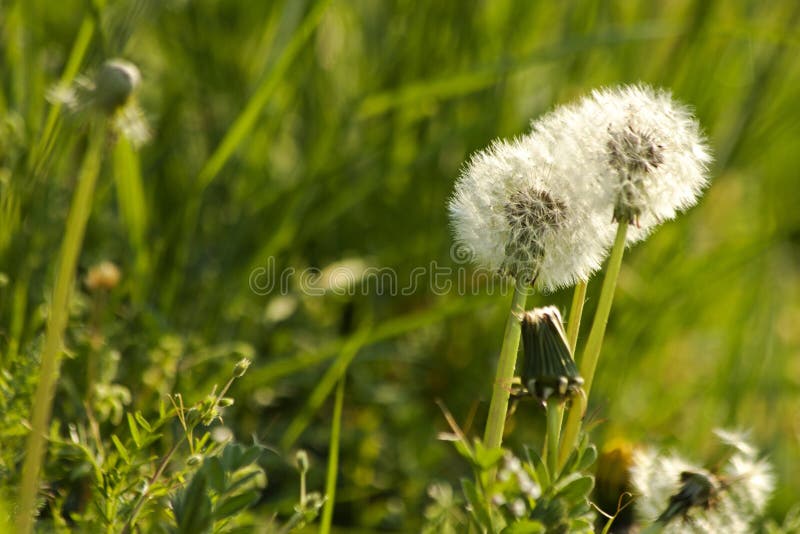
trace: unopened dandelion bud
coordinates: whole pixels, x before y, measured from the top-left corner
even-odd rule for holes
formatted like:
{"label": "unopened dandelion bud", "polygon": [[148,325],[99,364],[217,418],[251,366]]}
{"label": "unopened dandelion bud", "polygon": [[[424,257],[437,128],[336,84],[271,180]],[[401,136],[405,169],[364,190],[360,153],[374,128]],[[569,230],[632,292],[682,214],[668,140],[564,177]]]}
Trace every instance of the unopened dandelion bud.
{"label": "unopened dandelion bud", "polygon": [[218,407],[223,408],[231,406],[234,404],[234,399],[229,397],[224,397],[220,399],[219,398],[218,404],[217,402]]}
{"label": "unopened dandelion bud", "polygon": [[583,380],[580,376],[572,356],[558,309],[552,306],[538,308],[525,313],[522,319],[522,335],[524,355],[522,363],[521,376],[522,382],[530,394],[543,402],[554,396],[561,400],[566,400],[577,394],[583,384]]}
{"label": "unopened dandelion bud", "polygon": [[95,76],[95,101],[98,107],[107,113],[112,113],[126,104],[139,85],[141,80],[140,72],[135,65],[127,61],[119,59],[113,59],[105,62]]}
{"label": "unopened dandelion bud", "polygon": [[251,360],[244,358],[237,362],[233,373],[235,377],[239,378],[243,376],[246,372],[251,364]]}
{"label": "unopened dandelion bud", "polygon": [[298,470],[302,473],[307,472],[309,467],[309,460],[307,452],[304,450],[298,450],[295,456],[295,460]]}
{"label": "unopened dandelion bud", "polygon": [[90,291],[102,290],[109,291],[118,285],[121,275],[119,268],[112,261],[103,261],[90,268],[86,276],[85,281],[86,286]]}

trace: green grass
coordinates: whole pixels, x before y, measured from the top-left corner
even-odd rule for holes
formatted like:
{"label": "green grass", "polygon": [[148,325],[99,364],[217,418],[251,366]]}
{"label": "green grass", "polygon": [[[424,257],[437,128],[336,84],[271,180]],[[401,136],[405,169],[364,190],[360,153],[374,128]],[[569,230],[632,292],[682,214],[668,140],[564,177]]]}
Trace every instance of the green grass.
{"label": "green grass", "polygon": [[[293,449],[304,447],[312,457],[308,488],[324,490],[336,382],[346,371],[333,529],[418,531],[431,480],[456,480],[467,468],[436,435],[448,427],[434,401],[440,398],[469,435],[480,435],[484,425],[509,297],[479,295],[466,298],[422,286],[409,295],[304,296],[295,283],[286,296],[251,291],[250,274],[273,258],[277,269],[323,268],[346,259],[397,270],[401,283],[432,261],[454,267],[445,205],[463,160],[496,137],[523,133],[530,119],[599,85],[641,81],[669,88],[695,110],[716,154],[711,186],[698,206],[625,254],[589,408],[602,422],[593,433],[600,445],[614,438],[672,446],[701,461],[714,447],[708,429],[717,426],[746,428],[775,465],[779,483],[769,514],[780,519],[800,496],[796,467],[800,461],[800,327],[800,190],[796,178],[800,115],[799,6],[796,2],[614,1],[533,2],[285,1],[279,2],[17,0],[0,4],[0,272],[0,412],[0,477],[4,502],[16,494],[29,413],[68,209],[87,142],[86,131],[45,98],[52,85],[94,71],[107,57],[120,56],[137,63],[144,77],[138,99],[154,136],[141,150],[119,141],[104,157],[73,291],[53,420],[61,436],[88,423],[84,400],[88,355],[95,350],[103,383],[123,386],[131,396],[97,398],[96,413],[115,403],[157,418],[159,400],[179,391],[191,404],[226,382],[237,359],[250,356],[254,365],[229,393],[237,402],[225,411],[223,423],[241,443],[260,442],[276,450],[260,459],[270,481],[252,514],[289,516],[298,491]],[[70,507],[80,500],[85,466],[77,459],[50,454],[45,465],[46,479]],[[520,451],[523,443],[542,443],[543,413],[523,402],[507,424],[506,444]],[[122,280],[101,306],[81,281],[91,266],[106,258],[121,266]],[[589,284],[580,340],[584,344],[599,295],[599,276]],[[529,306],[553,303],[567,311],[572,290],[532,298]],[[174,436],[169,432],[153,445],[153,455],[166,455]],[[98,424],[105,436],[116,427],[107,418]]]}

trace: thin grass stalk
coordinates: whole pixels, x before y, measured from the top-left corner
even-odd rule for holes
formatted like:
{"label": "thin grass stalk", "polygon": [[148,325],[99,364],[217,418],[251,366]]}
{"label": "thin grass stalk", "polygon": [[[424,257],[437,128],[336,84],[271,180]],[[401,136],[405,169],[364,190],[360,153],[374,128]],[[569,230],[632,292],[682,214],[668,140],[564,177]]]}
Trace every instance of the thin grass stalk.
{"label": "thin grass stalk", "polygon": [[[579,281],[575,286],[567,324],[567,339],[571,354],[575,354],[585,301],[588,283],[587,281]],[[560,433],[562,426],[565,407],[562,402],[558,408],[558,433]]]}
{"label": "thin grass stalk", "polygon": [[[579,370],[584,382],[585,399],[588,399],[597,365],[612,304],[625,246],[628,225],[622,222],[618,227],[614,245],[611,252],[593,322],[579,366]],[[565,429],[560,447],[559,460],[559,465],[563,465],[574,446],[580,430],[583,411],[579,406],[573,405],[569,412]]]}
{"label": "thin grass stalk", "polygon": [[575,286],[567,324],[567,338],[571,352],[575,353],[582,318],[588,283],[585,281],[580,281]]}
{"label": "thin grass stalk", "polygon": [[528,294],[527,289],[518,284],[515,288],[505,330],[493,388],[484,438],[485,445],[489,448],[495,448],[501,446],[511,387],[514,374],[521,332],[520,318],[524,312]]}
{"label": "thin grass stalk", "polygon": [[[95,17],[91,14],[87,14],[84,19],[78,31],[65,67],[59,82],[63,86],[68,85],[76,76],[90,43],[96,26]],[[57,121],[63,105],[55,100],[50,107],[42,131],[39,136],[39,140],[32,151],[29,166],[35,176],[41,172],[51,148],[55,137]]]}
{"label": "thin grass stalk", "polygon": [[33,528],[40,471],[45,453],[45,441],[52,409],[52,404],[59,373],[62,339],[69,315],[69,300],[86,226],[91,210],[93,194],[101,166],[106,137],[106,128],[100,120],[90,126],[89,140],[71,205],[61,249],[41,359],[40,375],[32,404],[31,431],[28,437],[19,496],[19,509],[17,519],[18,533],[29,534]]}
{"label": "thin grass stalk", "polygon": [[341,425],[344,390],[346,375],[343,374],[339,380],[336,388],[334,409],[329,450],[329,459],[327,469],[326,489],[325,492],[326,499],[323,508],[320,527],[320,534],[329,534],[331,529],[333,511],[335,504],[335,496],[338,468],[338,461],[340,441]]}
{"label": "thin grass stalk", "polygon": [[563,403],[559,399],[554,397],[549,398],[546,404],[546,417],[547,423],[546,434],[546,461],[551,480],[556,481],[559,466],[558,462],[559,450],[559,438],[563,413],[562,408]]}

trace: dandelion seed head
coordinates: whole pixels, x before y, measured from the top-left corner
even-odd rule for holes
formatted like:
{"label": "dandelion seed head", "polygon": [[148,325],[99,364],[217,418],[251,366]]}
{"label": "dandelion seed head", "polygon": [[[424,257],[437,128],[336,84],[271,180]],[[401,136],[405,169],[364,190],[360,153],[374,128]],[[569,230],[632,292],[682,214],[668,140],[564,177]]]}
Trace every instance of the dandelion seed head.
{"label": "dandelion seed head", "polygon": [[138,68],[132,63],[121,59],[111,59],[102,64],[95,77],[95,97],[98,107],[110,113],[126,104],[141,82],[141,75]]}
{"label": "dandelion seed head", "polygon": [[634,462],[630,472],[632,486],[637,496],[635,503],[637,513],[644,522],[651,523],[673,504],[672,497],[679,494],[685,473],[696,473],[707,479],[712,486],[710,497],[706,503],[695,503],[686,509],[686,517],[676,516],[664,526],[664,532],[669,534],[690,533],[717,533],[744,534],[752,532],[752,522],[762,514],[774,487],[774,475],[768,462],[756,458],[756,449],[745,440],[742,433],[714,431],[726,445],[734,443],[737,450],[727,461],[719,474],[714,474],[696,466],[674,454],[663,456],[652,450],[639,450],[634,453]]}
{"label": "dandelion seed head", "polygon": [[613,219],[634,224],[628,233],[628,242],[633,243],[645,238],[654,227],[693,205],[708,182],[707,169],[712,157],[698,123],[688,108],[674,100],[669,92],[642,85],[631,85],[596,90],[575,103],[562,106],[532,123],[534,135],[549,140],[553,160],[558,172],[581,177],[585,194],[595,200],[593,208],[605,213],[606,223]]}
{"label": "dandelion seed head", "polygon": [[496,141],[489,148],[474,155],[461,174],[449,207],[456,240],[463,249],[467,250],[478,265],[489,270],[509,275],[523,283],[534,283],[539,290],[550,291],[584,280],[599,268],[606,252],[608,237],[597,237],[598,222],[589,208],[589,199],[582,195],[579,181],[554,171],[550,147],[535,135],[527,135],[511,141]]}

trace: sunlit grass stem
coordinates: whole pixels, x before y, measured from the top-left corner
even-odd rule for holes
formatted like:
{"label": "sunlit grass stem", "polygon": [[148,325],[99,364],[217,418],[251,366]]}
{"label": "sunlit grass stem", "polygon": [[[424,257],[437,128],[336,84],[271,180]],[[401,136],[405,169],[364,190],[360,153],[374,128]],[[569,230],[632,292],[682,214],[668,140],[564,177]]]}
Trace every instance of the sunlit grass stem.
{"label": "sunlit grass stem", "polygon": [[338,468],[338,463],[340,440],[343,399],[344,395],[345,375],[342,375],[338,382],[335,395],[334,409],[329,450],[329,459],[327,469],[327,474],[325,496],[326,500],[322,512],[319,534],[330,534],[332,519],[335,503],[335,496]]}
{"label": "sunlit grass stem", "polygon": [[546,417],[547,421],[546,440],[546,461],[551,480],[556,480],[558,469],[559,441],[560,431],[563,413],[562,408],[562,402],[554,396],[546,402]]}
{"label": "sunlit grass stem", "polygon": [[528,295],[527,288],[517,284],[515,288],[510,310],[505,329],[502,346],[495,377],[484,438],[485,445],[489,448],[495,448],[501,446],[511,387],[514,374],[521,332],[521,326],[520,322]]}
{"label": "sunlit grass stem", "polygon": [[88,144],[81,168],[67,221],[59,259],[41,359],[40,374],[32,405],[31,431],[28,437],[20,487],[17,526],[20,534],[29,534],[33,528],[39,477],[45,450],[45,442],[59,370],[63,335],[69,315],[69,299],[87,222],[90,215],[94,190],[101,166],[106,139],[106,128],[99,119],[91,125]]}
{"label": "sunlit grass stem", "polygon": [[[567,337],[570,353],[574,355],[576,348],[586,296],[588,281],[579,281],[575,286],[567,324]],[[558,406],[558,422],[557,431],[560,437],[565,407],[563,403]],[[550,432],[548,429],[548,435],[545,439],[550,440],[549,434]]]}
{"label": "sunlit grass stem", "polygon": [[[579,365],[579,370],[584,382],[583,389],[588,400],[603,341],[615,291],[624,251],[628,225],[620,222],[616,235],[615,242],[610,255],[597,307],[590,332]],[[559,465],[563,465],[575,444],[580,428],[583,410],[574,404],[569,413],[559,450]]]}
{"label": "sunlit grass stem", "polygon": [[574,354],[577,344],[577,340],[579,333],[588,284],[586,281],[580,281],[575,286],[567,324],[567,338],[571,352]]}
{"label": "sunlit grass stem", "polygon": [[[89,13],[84,19],[78,31],[65,67],[59,82],[63,86],[67,86],[76,76],[90,44],[96,26],[95,17]],[[56,132],[56,126],[62,106],[61,102],[55,101],[51,105],[37,143],[31,152],[31,157],[29,161],[30,168],[35,176],[40,173],[52,147]]]}

